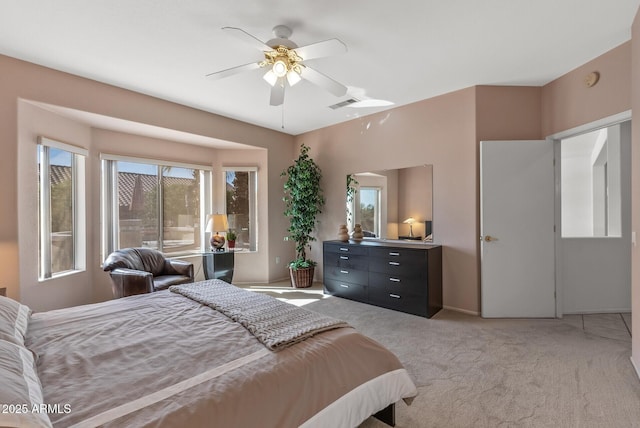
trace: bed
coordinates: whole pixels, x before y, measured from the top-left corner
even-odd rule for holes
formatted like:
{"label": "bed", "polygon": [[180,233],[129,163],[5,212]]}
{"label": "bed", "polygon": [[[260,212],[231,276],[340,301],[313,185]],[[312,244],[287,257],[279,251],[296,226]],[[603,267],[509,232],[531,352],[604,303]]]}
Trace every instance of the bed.
{"label": "bed", "polygon": [[0,300],[0,403],[0,426],[216,427],[355,427],[372,414],[386,415],[386,423],[393,424],[393,404],[403,399],[408,405],[418,392],[408,374],[396,357],[382,346],[340,321],[281,302],[271,297],[238,288],[219,280],[209,280],[173,287],[168,290],[88,305],[32,314],[26,306],[6,298]]}

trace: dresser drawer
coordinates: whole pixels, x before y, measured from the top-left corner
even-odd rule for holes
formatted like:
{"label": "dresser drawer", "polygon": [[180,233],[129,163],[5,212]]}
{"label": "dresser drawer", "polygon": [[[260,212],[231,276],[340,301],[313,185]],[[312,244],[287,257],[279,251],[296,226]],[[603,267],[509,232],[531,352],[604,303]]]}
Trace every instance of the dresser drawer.
{"label": "dresser drawer", "polygon": [[327,294],[348,298],[365,302],[368,300],[367,293],[367,287],[359,284],[355,284],[343,281],[328,279],[324,279],[324,289]]}
{"label": "dresser drawer", "polygon": [[369,251],[367,247],[360,246],[357,244],[351,244],[345,243],[343,244],[331,242],[332,243],[325,243],[323,248],[325,252],[342,254],[363,255],[368,255]]}
{"label": "dresser drawer", "polygon": [[396,293],[420,295],[427,295],[427,285],[426,281],[418,277],[397,275],[377,272],[369,272],[369,285],[372,290],[374,289],[382,291],[386,293]]}
{"label": "dresser drawer", "polygon": [[369,270],[369,260],[366,256],[360,255],[347,254],[337,253],[325,253],[324,258],[324,267],[335,267],[360,270],[365,271]]}
{"label": "dresser drawer", "polygon": [[425,278],[428,270],[427,267],[426,254],[421,257],[406,257],[402,258],[386,257],[384,258],[380,257],[370,258],[370,271],[375,272],[387,273],[394,275],[414,276],[420,278]]}
{"label": "dresser drawer", "polygon": [[376,258],[387,259],[387,260],[405,263],[414,263],[418,264],[422,263],[426,263],[427,257],[427,250],[406,249],[406,248],[383,247],[371,248],[369,255]]}
{"label": "dresser drawer", "polygon": [[325,267],[324,272],[324,277],[330,279],[346,282],[358,284],[367,284],[368,280],[368,272],[360,270],[338,267]]}
{"label": "dresser drawer", "polygon": [[410,294],[383,292],[384,291],[371,288],[368,290],[369,298],[369,302],[377,306],[421,316],[427,316],[427,298],[424,296],[418,296]]}

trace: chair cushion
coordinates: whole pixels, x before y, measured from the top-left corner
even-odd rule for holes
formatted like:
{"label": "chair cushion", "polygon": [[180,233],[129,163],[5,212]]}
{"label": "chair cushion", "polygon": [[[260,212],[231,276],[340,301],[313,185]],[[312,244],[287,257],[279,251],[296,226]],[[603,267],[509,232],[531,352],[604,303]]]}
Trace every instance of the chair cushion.
{"label": "chair cushion", "polygon": [[154,290],[162,290],[167,288],[172,285],[183,284],[193,282],[192,278],[188,276],[178,275],[164,275],[158,276],[153,278]]}
{"label": "chair cushion", "polygon": [[103,271],[111,271],[118,268],[123,268],[137,270],[144,270],[142,262],[138,253],[132,247],[115,251],[108,256],[103,265]]}
{"label": "chair cushion", "polygon": [[142,267],[138,270],[141,270],[152,273],[154,277],[164,274],[165,266],[165,258],[163,254],[159,251],[148,248],[137,248],[133,249],[137,254],[140,260]]}
{"label": "chair cushion", "polygon": [[108,256],[103,265],[103,270],[107,271],[111,271],[118,268],[124,268],[143,271],[152,273],[153,276],[162,275],[164,270],[165,260],[164,255],[160,252],[156,250],[148,248],[126,248],[115,251]]}

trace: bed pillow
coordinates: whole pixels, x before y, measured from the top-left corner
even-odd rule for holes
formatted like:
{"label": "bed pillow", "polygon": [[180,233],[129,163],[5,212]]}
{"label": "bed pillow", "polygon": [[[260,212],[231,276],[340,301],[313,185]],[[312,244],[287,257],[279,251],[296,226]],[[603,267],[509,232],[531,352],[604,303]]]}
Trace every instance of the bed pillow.
{"label": "bed pillow", "polygon": [[36,373],[33,354],[25,347],[10,341],[0,340],[0,390],[0,427],[51,427],[52,425],[43,405],[42,388]]}
{"label": "bed pillow", "polygon": [[12,341],[19,345],[24,345],[25,337],[30,316],[32,312],[29,307],[7,297],[0,296],[0,339]]}

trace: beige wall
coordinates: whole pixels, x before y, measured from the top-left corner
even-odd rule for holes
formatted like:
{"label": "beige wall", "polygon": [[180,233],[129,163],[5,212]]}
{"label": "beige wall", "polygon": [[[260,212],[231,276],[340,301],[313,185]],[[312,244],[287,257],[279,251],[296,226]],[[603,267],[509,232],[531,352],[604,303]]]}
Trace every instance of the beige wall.
{"label": "beige wall", "polygon": [[[632,249],[632,331],[635,332],[632,337],[632,360],[636,368],[636,372],[640,375],[640,329],[640,248],[637,243]],[[632,122],[632,230],[640,234],[640,126]],[[633,121],[637,121],[639,115],[635,112],[640,112],[640,11],[635,16],[632,29],[631,76],[631,106],[633,113]]]}
{"label": "beige wall", "polygon": [[[311,257],[318,262],[322,261],[321,241],[336,238],[339,225],[345,222],[345,201],[346,175],[354,172],[379,170],[429,164],[433,165],[433,209],[434,229],[437,242],[444,245],[443,260],[444,301],[445,305],[477,313],[479,299],[476,216],[475,88],[462,90],[297,136],[297,143],[303,142],[311,147],[311,155],[321,167],[323,174],[322,186],[326,197],[326,205],[321,217],[317,235],[319,242],[313,245]],[[322,265],[317,272],[322,274]]]}
{"label": "beige wall", "polygon": [[[598,120],[631,109],[631,42],[627,42],[566,74],[543,87],[542,96],[543,125],[542,130],[543,135],[547,136]],[[592,71],[599,71],[601,80],[594,86],[589,89],[584,82],[585,77]]]}
{"label": "beige wall", "polygon": [[[39,132],[66,140],[76,141],[81,145],[89,144],[94,132],[84,125],[68,120],[54,120],[49,116],[32,129],[25,129],[29,135],[18,137],[19,98],[126,120],[249,145],[267,149],[265,196],[267,206],[260,209],[265,213],[281,213],[283,209],[280,173],[294,159],[281,153],[294,153],[294,137],[220,116],[42,67],[0,55],[0,145],[3,155],[0,159],[0,254],[0,287],[7,287],[7,296],[22,300],[40,310],[103,299],[104,286],[99,273],[74,276],[62,285],[55,281],[33,288],[33,274],[25,271],[24,290],[21,289],[22,262],[37,260],[36,248],[29,232],[36,224],[22,220],[33,216],[33,206],[18,200],[18,192],[22,192],[22,184],[18,185],[19,176],[26,181],[26,172],[18,165],[30,156],[28,147],[32,142],[33,132]],[[261,248],[262,265],[268,267],[262,273],[267,281],[283,278],[286,274],[286,267],[274,263],[276,255],[287,260],[292,252],[291,245],[282,241],[288,224],[282,215],[266,215],[259,228],[267,231],[269,237]],[[168,157],[198,163],[200,149],[186,145],[177,146],[173,142]],[[87,230],[89,258],[95,261],[99,245],[98,230],[93,223]],[[95,171],[88,175],[93,190],[99,188]],[[159,154],[158,149],[143,150],[146,156]],[[89,207],[91,217],[96,217],[95,207]],[[35,129],[48,124],[52,125],[44,129]],[[98,289],[94,293],[92,281]],[[126,147],[135,152],[137,147]]]}

